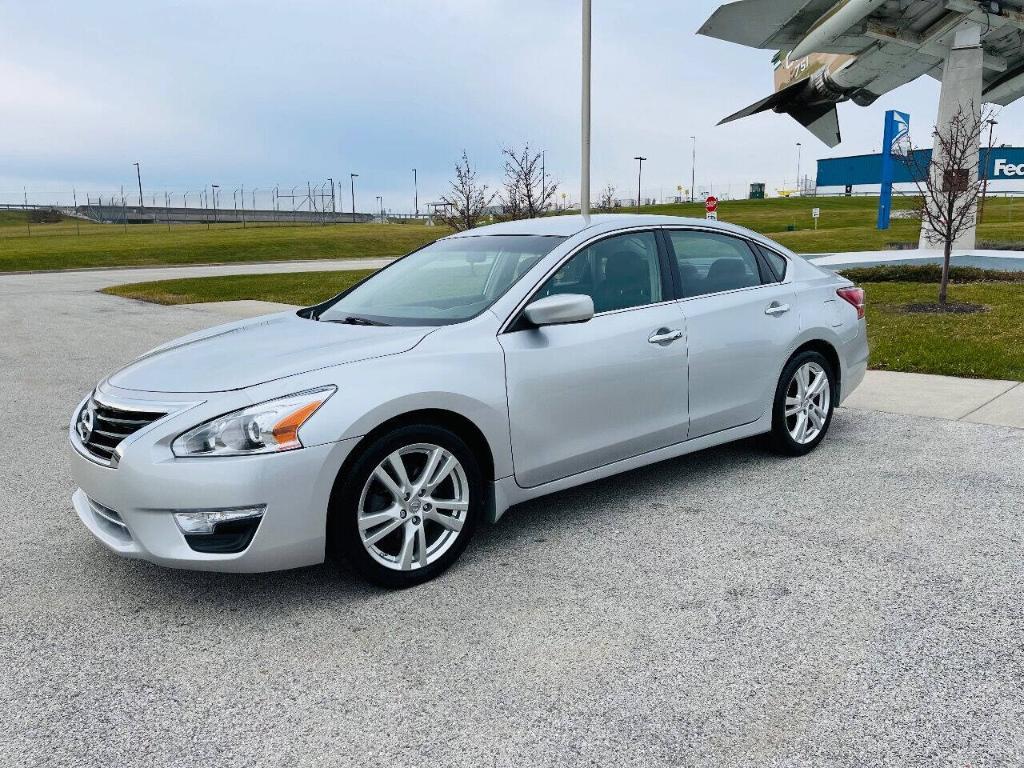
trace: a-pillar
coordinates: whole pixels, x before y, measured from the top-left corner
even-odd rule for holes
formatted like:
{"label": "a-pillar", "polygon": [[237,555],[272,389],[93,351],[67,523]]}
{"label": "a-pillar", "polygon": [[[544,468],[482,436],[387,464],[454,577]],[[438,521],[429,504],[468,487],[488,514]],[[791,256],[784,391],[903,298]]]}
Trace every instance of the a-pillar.
{"label": "a-pillar", "polygon": [[[940,132],[947,131],[958,113],[965,115],[980,114],[982,106],[983,51],[981,44],[981,31],[978,26],[970,25],[958,30],[944,65],[936,128]],[[972,224],[970,228],[964,231],[953,245],[953,249],[974,249],[976,245],[976,224]],[[976,158],[967,170],[970,175],[970,185],[977,182],[978,164],[977,160],[981,136],[975,138],[975,144],[969,156]],[[919,248],[941,248],[943,243],[928,239],[929,229],[926,223],[922,225]],[[938,142],[934,142],[935,157],[929,173],[936,174],[936,168],[945,165]],[[976,211],[972,220],[976,222]]]}

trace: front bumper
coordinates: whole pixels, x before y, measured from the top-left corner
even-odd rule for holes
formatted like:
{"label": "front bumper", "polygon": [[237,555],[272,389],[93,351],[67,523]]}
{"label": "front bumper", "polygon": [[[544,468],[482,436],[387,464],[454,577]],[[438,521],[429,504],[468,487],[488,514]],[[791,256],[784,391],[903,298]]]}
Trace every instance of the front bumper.
{"label": "front bumper", "polygon": [[[327,511],[333,485],[344,460],[357,442],[356,438],[276,454],[234,457],[180,459],[173,456],[168,445],[182,430],[182,419],[172,418],[158,422],[123,444],[116,469],[90,459],[71,436],[71,471],[78,488],[71,500],[82,523],[107,548],[117,554],[175,568],[235,572],[259,572],[306,566],[322,562],[325,556]],[[226,555],[193,551],[173,519],[173,511],[265,505],[265,511],[252,540],[243,551]]]}

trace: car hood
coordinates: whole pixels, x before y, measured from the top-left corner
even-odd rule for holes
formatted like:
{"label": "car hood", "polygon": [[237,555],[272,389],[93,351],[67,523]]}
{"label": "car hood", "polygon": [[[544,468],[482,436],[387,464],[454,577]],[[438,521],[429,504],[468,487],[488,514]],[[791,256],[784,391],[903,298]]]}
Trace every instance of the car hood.
{"label": "car hood", "polygon": [[236,390],[281,378],[331,366],[402,353],[416,346],[434,328],[389,326],[358,326],[308,320],[289,312],[219,326],[183,337],[152,350],[109,377],[109,384],[122,389],[157,392],[202,393]]}

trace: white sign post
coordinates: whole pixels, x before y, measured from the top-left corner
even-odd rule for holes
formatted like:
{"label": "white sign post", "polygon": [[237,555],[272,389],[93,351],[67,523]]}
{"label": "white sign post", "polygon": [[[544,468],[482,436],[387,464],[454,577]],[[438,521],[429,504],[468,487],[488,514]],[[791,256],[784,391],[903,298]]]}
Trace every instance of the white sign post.
{"label": "white sign post", "polygon": [[814,225],[816,231],[818,228],[818,221],[820,217],[820,208],[812,208],[812,216],[814,220]]}

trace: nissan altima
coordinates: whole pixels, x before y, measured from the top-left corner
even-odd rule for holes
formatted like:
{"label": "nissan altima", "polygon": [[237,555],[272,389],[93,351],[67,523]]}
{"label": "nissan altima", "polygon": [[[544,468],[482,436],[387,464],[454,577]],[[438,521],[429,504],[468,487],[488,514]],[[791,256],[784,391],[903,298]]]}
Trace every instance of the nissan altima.
{"label": "nissan altima", "polygon": [[69,430],[77,516],[102,545],[120,555],[178,568],[250,572],[306,566],[335,555],[371,581],[396,588],[432,579],[456,561],[481,523],[526,500],[725,442],[760,435],[779,453],[798,457],[814,449],[828,432],[834,408],[863,380],[868,357],[862,289],[753,232],[721,223],[657,216],[602,215],[589,218],[565,216],[497,224],[445,237],[390,264],[354,287],[316,306],[215,327],[159,346],[103,380],[75,409]]}

